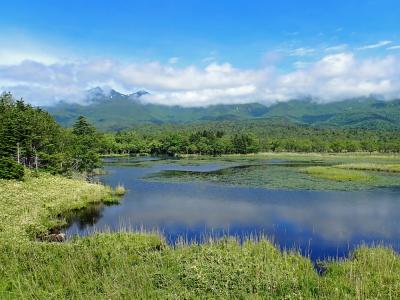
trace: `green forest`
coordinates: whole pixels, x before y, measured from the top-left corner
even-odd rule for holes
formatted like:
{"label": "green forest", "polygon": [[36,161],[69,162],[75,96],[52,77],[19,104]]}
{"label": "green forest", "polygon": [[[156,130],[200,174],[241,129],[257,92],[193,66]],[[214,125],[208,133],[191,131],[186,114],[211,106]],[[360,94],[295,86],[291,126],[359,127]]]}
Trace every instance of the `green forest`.
{"label": "green forest", "polygon": [[5,93],[0,98],[0,178],[11,179],[22,179],[24,167],[36,170],[40,169],[48,171],[54,174],[63,174],[67,175],[73,172],[92,172],[99,164],[99,154],[101,147],[102,136],[96,132],[95,128],[87,122],[85,118],[78,118],[72,129],[63,129],[48,112],[25,103],[21,100],[15,100],[10,93]]}
{"label": "green forest", "polygon": [[288,124],[276,121],[247,120],[249,121],[230,121],[199,123],[184,125],[140,125],[130,130],[126,130],[115,133],[107,133],[103,134],[102,154],[118,153],[127,154],[155,154],[160,155],[199,154],[218,155],[225,154],[240,154],[262,152],[330,152],[334,153],[347,152],[381,152],[385,153],[400,152],[400,131],[394,130],[342,129],[338,128],[316,128],[304,125]]}

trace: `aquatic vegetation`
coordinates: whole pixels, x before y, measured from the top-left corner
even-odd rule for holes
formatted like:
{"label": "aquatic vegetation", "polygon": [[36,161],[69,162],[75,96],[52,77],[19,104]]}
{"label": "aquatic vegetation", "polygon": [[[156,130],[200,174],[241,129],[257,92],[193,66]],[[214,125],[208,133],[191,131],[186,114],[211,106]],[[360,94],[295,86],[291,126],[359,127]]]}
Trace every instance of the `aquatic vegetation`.
{"label": "aquatic vegetation", "polygon": [[[400,156],[390,155],[344,154],[322,154],[264,153],[266,154],[225,156],[211,160],[214,164],[222,162],[220,170],[208,172],[198,172],[175,170],[168,170],[146,176],[146,180],[158,181],[181,182],[204,181],[222,184],[258,187],[273,189],[297,189],[320,190],[351,190],[370,189],[380,187],[400,186],[400,179],[397,173],[377,172],[373,170],[350,170],[342,169],[338,166],[352,163],[363,164],[372,163],[390,167],[397,166],[400,160]],[[190,160],[193,165],[198,161],[194,158]]]}
{"label": "aquatic vegetation", "polygon": [[124,186],[120,184],[118,184],[114,189],[114,193],[118,196],[123,196],[126,192],[126,190]]}
{"label": "aquatic vegetation", "polygon": [[337,181],[364,181],[368,182],[373,180],[375,178],[370,175],[363,172],[351,170],[345,170],[329,167],[314,166],[310,167],[304,169],[303,171],[308,174],[315,177],[325,179]]}
{"label": "aquatic vegetation", "polygon": [[[309,174],[305,171],[304,164],[296,166],[282,165],[266,165],[234,167],[230,167],[215,171],[209,172],[175,171],[177,170],[165,171],[148,175],[143,179],[152,181],[187,182],[204,181],[214,183],[241,186],[258,187],[272,189],[296,189],[319,190],[351,190],[370,189],[380,187],[399,186],[399,177],[394,174],[376,174],[359,177],[364,180],[355,180],[358,176],[351,175],[353,180],[344,180],[345,177],[342,173],[336,180],[332,180],[333,172],[329,177],[317,176]],[[337,174],[342,170],[338,169],[333,173]]]}
{"label": "aquatic vegetation", "polygon": [[387,164],[367,163],[351,163],[347,164],[343,164],[335,166],[337,168],[355,170],[366,170],[370,171],[387,172],[400,172],[400,164]]}

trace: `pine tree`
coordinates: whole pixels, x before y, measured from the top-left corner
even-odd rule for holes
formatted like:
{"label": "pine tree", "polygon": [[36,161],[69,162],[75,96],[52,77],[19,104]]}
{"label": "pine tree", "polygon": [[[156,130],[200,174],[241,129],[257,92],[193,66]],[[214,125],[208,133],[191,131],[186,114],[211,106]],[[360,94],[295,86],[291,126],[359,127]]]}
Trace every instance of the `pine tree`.
{"label": "pine tree", "polygon": [[75,170],[80,172],[84,172],[91,173],[100,163],[100,159],[98,154],[100,150],[100,138],[96,131],[95,127],[88,122],[84,116],[80,116],[74,124],[72,133],[75,135],[74,148],[73,152],[74,160],[73,166]]}
{"label": "pine tree", "polygon": [[81,136],[86,135],[86,136],[95,134],[96,130],[87,120],[84,116],[79,116],[77,120],[73,126],[73,133],[76,135]]}

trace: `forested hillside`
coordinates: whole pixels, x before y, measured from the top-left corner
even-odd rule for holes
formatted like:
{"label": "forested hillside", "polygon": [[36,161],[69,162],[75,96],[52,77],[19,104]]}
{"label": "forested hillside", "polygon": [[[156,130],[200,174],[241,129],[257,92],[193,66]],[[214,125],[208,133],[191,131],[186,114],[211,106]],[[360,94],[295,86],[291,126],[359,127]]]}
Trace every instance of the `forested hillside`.
{"label": "forested hillside", "polygon": [[190,107],[170,106],[151,104],[144,104],[140,99],[148,92],[142,91],[129,95],[124,95],[113,90],[107,93],[98,88],[90,91],[87,96],[87,105],[61,103],[53,107],[45,108],[53,114],[59,123],[66,127],[71,126],[78,116],[82,115],[86,117],[99,129],[105,131],[117,131],[141,124],[190,123],[194,122],[251,120],[256,119],[284,119],[297,124],[302,124],[318,127],[363,128],[372,129],[400,129],[400,100],[384,101],[373,98],[361,98],[323,104],[307,99],[282,102],[269,106],[256,103],[228,105],[216,105],[205,107]]}

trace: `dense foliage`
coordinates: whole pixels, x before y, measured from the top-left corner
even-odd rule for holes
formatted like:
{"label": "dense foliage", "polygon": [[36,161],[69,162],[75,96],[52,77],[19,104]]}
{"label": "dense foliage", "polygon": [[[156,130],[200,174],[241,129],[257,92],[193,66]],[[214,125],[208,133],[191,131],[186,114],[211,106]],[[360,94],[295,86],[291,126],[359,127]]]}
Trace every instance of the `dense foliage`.
{"label": "dense foliage", "polygon": [[0,157],[0,178],[5,179],[13,179],[20,180],[23,178],[24,174],[24,170],[23,166],[11,159],[6,157]]}
{"label": "dense foliage", "polygon": [[214,155],[238,153],[253,153],[261,151],[284,152],[353,152],[357,151],[372,152],[400,152],[400,131],[392,130],[342,129],[334,128],[314,128],[309,126],[263,120],[250,120],[248,121],[232,121],[199,123],[183,125],[147,125],[137,126],[131,130],[127,130],[116,133],[106,133],[103,137],[102,149],[104,154],[121,153],[164,154],[168,155],[183,154],[205,154]]}
{"label": "dense foliage", "polygon": [[10,93],[4,93],[0,98],[0,178],[8,178],[21,179],[21,174],[22,166],[33,169],[44,169],[52,172],[65,174],[74,171],[83,171],[90,172],[96,167],[99,161],[98,157],[99,145],[99,137],[94,128],[85,121],[84,118],[80,118],[72,131],[63,128],[55,122],[54,118],[48,113],[42,109],[33,107],[25,103],[21,100],[15,100]]}

